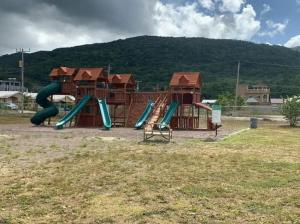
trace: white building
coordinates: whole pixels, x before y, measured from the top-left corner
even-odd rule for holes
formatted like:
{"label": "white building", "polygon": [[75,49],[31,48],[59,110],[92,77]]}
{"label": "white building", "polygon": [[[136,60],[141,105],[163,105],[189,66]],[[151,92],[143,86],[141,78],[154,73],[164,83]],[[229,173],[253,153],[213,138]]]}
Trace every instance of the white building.
{"label": "white building", "polygon": [[18,91],[0,91],[0,102],[5,103],[13,103],[17,104],[21,102],[22,97],[22,93]]}

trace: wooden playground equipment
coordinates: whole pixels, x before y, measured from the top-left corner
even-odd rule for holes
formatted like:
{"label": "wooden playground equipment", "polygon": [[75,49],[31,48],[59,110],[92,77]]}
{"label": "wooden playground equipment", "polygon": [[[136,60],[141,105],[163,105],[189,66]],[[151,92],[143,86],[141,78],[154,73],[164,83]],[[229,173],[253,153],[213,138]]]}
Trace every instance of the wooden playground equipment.
{"label": "wooden playground equipment", "polygon": [[[210,116],[211,108],[201,103],[201,85],[202,87],[201,74],[198,72],[177,72],[173,74],[170,82],[169,89],[165,91],[147,92],[141,92],[137,91],[136,82],[132,74],[108,74],[106,68],[75,68],[59,67],[52,70],[50,74],[51,84],[43,88],[38,94],[37,101],[45,110],[40,111],[31,119],[32,123],[38,125],[42,123],[49,117],[54,116],[58,113],[55,109],[53,104],[47,99],[56,94],[60,94],[73,95],[76,99],[76,104],[74,108],[55,125],[58,130],[68,123],[76,127],[104,127],[108,129],[112,127],[134,127],[137,129],[144,128],[144,140],[148,139],[154,136],[159,135],[169,140],[172,138],[172,133],[173,129],[187,130],[213,130],[216,128],[212,125]],[[202,127],[204,122],[207,127]]]}

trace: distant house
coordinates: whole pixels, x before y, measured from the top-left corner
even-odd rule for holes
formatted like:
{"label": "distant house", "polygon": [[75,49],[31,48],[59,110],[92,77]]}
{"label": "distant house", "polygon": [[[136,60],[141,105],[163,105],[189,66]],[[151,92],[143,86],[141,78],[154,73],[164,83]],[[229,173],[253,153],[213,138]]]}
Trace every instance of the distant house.
{"label": "distant house", "polygon": [[[75,101],[75,97],[70,95],[53,95],[52,100],[49,96],[49,100],[50,100],[55,103],[74,103]],[[25,95],[23,96],[27,97],[29,102],[35,103],[36,99],[38,93],[35,93],[27,92],[23,94]]]}
{"label": "distant house", "polygon": [[[0,80],[0,91],[21,91],[22,89],[21,82],[16,80],[17,79],[11,79],[7,80]],[[24,91],[25,91],[28,89],[24,87]]]}
{"label": "distant house", "polygon": [[280,98],[271,98],[270,101],[273,109],[280,109],[284,102],[284,99]]}
{"label": "distant house", "polygon": [[[49,100],[55,103],[59,103],[64,104],[66,103],[71,104],[75,103],[75,97],[70,95],[53,95],[51,100],[51,97],[48,97],[48,101]],[[38,93],[26,92],[25,91],[24,95],[27,99],[26,100],[26,107],[32,109],[36,109],[38,105],[36,103],[36,98]]]}
{"label": "distant house", "polygon": [[13,103],[17,104],[17,103],[21,102],[22,96],[22,94],[18,91],[0,91],[0,102],[5,103]]}
{"label": "distant house", "polygon": [[257,99],[253,97],[248,97],[250,98],[246,99],[245,103],[246,101],[246,104],[248,104],[254,105],[259,104],[258,100]]}
{"label": "distant house", "polygon": [[284,103],[284,99],[280,98],[271,98],[270,101],[272,105],[282,105]]}
{"label": "distant house", "polygon": [[256,104],[261,105],[270,104],[270,89],[268,86],[264,85],[263,84],[250,86],[246,84],[240,84],[238,88],[238,96],[242,97],[246,102],[247,103],[252,104]]}

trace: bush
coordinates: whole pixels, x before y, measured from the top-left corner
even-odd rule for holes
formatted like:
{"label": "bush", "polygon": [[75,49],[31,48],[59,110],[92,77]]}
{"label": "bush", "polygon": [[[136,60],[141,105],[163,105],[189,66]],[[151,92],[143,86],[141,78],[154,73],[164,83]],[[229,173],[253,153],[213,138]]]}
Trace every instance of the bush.
{"label": "bush", "polygon": [[[231,107],[235,106],[235,95],[231,93],[227,92],[218,96],[218,100],[219,104],[223,107]],[[237,106],[241,106],[245,105],[245,102],[243,98],[239,96],[238,95],[237,102]]]}
{"label": "bush", "polygon": [[285,117],[289,122],[291,127],[295,127],[297,124],[297,122],[300,117],[300,96],[295,96],[285,100],[285,101],[281,108],[281,114],[285,116]]}

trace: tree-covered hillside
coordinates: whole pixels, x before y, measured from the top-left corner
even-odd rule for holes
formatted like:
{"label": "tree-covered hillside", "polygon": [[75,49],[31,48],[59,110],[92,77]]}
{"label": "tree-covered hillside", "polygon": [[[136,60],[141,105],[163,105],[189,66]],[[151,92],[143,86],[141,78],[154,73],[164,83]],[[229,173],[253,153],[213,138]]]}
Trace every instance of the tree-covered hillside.
{"label": "tree-covered hillside", "polygon": [[[152,89],[158,82],[161,87],[167,86],[172,73],[176,71],[200,71],[203,76],[203,80],[204,84],[203,91],[207,96],[214,97],[223,92],[228,91],[234,92],[235,81],[238,61],[241,61],[241,67],[240,74],[241,82],[250,84],[261,83],[266,83],[272,87],[272,97],[278,97],[282,95],[292,95],[300,92],[300,52],[283,47],[258,44],[248,42],[232,40],[217,40],[201,38],[181,38],[163,37],[141,36],[107,43],[86,45],[68,48],[62,48],[51,51],[44,51],[28,54],[26,56],[26,85],[35,89],[39,88],[49,82],[48,75],[50,71],[53,67],[63,66],[76,67],[94,67],[111,65],[112,69],[112,73],[133,73],[136,79],[140,81],[143,89]],[[0,57],[0,80],[18,74],[17,65],[20,55],[16,54],[6,55]]]}
{"label": "tree-covered hillside", "polygon": [[295,50],[300,52],[300,46],[293,48]]}

